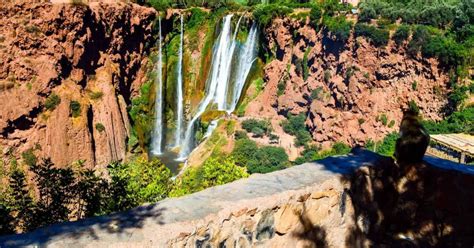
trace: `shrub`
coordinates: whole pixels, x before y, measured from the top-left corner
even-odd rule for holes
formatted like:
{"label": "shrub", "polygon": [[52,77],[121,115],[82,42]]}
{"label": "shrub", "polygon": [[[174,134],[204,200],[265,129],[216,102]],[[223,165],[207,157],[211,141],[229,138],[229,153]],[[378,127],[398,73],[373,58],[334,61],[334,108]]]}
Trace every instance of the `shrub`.
{"label": "shrub", "polygon": [[205,161],[202,167],[196,168],[191,168],[185,171],[183,175],[178,179],[173,189],[170,193],[170,196],[176,197],[202,190],[206,188],[224,184],[243,178],[248,177],[248,174],[245,168],[237,166],[233,159],[228,157],[226,158],[217,158],[211,157]]}
{"label": "shrub", "polygon": [[102,132],[105,131],[105,126],[101,123],[96,123],[95,127],[98,132]]}
{"label": "shrub", "polygon": [[316,5],[312,7],[309,15],[310,17],[311,22],[314,27],[317,28],[319,27],[319,24],[322,16],[322,12],[320,7]]}
{"label": "shrub", "polygon": [[430,134],[455,133],[466,133],[474,135],[474,106],[470,106],[463,109],[459,111],[455,112],[445,119],[439,122],[431,121],[424,121],[423,124]]}
{"label": "shrub", "polygon": [[311,98],[314,99],[321,100],[321,95],[320,97],[322,90],[323,92],[323,88],[320,86],[319,85],[316,89],[312,90],[311,94]]}
{"label": "shrub", "polygon": [[324,73],[324,81],[327,83],[329,83],[331,78],[331,74],[330,70],[325,70]]}
{"label": "shrub", "polygon": [[262,129],[258,127],[254,127],[254,129],[253,127],[251,131],[254,135],[254,137],[263,137],[265,133],[266,132]]}
{"label": "shrub", "polygon": [[409,109],[415,113],[419,114],[418,113],[420,112],[419,108],[414,100],[410,100],[408,104]]}
{"label": "shrub", "polygon": [[264,4],[262,5],[258,5],[253,12],[254,19],[259,23],[261,27],[266,27],[274,18],[278,17],[282,17],[292,12],[292,9],[288,7],[278,4]]}
{"label": "shrub", "polygon": [[44,105],[46,109],[51,111],[55,109],[57,105],[59,105],[61,101],[60,97],[54,93],[53,93],[49,96],[48,96],[44,104]]}
{"label": "shrub", "polygon": [[103,96],[104,95],[103,92],[99,91],[95,92],[91,92],[90,95],[89,93],[90,99],[95,100],[101,99]]}
{"label": "shrub", "polygon": [[367,38],[373,45],[378,47],[387,45],[389,38],[389,33],[387,30],[376,28],[376,27],[361,23],[357,23],[355,26],[355,30],[354,32],[356,36],[363,36]]}
{"label": "shrub", "polygon": [[37,158],[32,149],[28,149],[28,150],[24,152],[21,154],[22,158],[26,165],[30,166],[34,166],[37,162]]}
{"label": "shrub", "polygon": [[247,165],[248,171],[251,173],[268,173],[274,171],[283,169],[287,166],[288,162],[288,156],[283,148],[279,147],[269,146],[264,146],[257,150],[255,154],[255,160]]}
{"label": "shrub", "polygon": [[384,138],[382,142],[378,142],[376,143],[371,140],[367,141],[365,147],[369,150],[371,150],[385,156],[393,156],[395,149],[396,140],[397,140],[399,136],[397,132],[393,132],[384,137]]}
{"label": "shrub", "polygon": [[282,122],[282,126],[285,132],[292,135],[296,136],[295,145],[298,146],[302,146],[306,144],[310,141],[311,141],[311,135],[307,129],[305,123],[306,117],[304,113],[300,113],[300,114],[295,116],[290,114],[287,118],[289,119]]}
{"label": "shrub", "polygon": [[407,25],[400,25],[395,32],[392,37],[396,44],[399,46],[403,44],[403,42],[407,40],[410,34],[410,27]]}
{"label": "shrub", "polygon": [[277,86],[277,95],[279,96],[283,95],[286,89],[286,82],[284,81],[280,81]]}
{"label": "shrub", "polygon": [[358,17],[358,21],[363,22],[369,22],[373,19],[375,19],[377,18],[377,14],[373,7],[367,6],[369,7],[362,8]]}
{"label": "shrub", "polygon": [[347,21],[344,16],[331,17],[329,16],[324,16],[323,21],[324,26],[325,26],[327,31],[330,32],[333,37],[334,40],[342,42],[346,42],[349,39],[351,30],[353,24],[351,21]]}
{"label": "shrub", "polygon": [[259,148],[254,141],[247,139],[241,139],[236,141],[234,149],[231,154],[235,159],[237,165],[247,167],[248,173],[267,173],[272,171],[279,170],[285,168],[288,164],[288,156],[285,152],[283,148],[270,146],[264,146]]}
{"label": "shrub", "polygon": [[70,102],[70,110],[72,117],[79,117],[81,113],[81,106],[79,102],[74,100]]}
{"label": "shrub", "polygon": [[108,166],[108,170],[111,178],[115,185],[115,189],[120,189],[125,191],[125,194],[119,194],[112,204],[113,205],[112,209],[126,209],[148,202],[155,202],[164,198],[167,196],[170,190],[172,174],[169,169],[156,158],[149,161],[142,157],[140,157],[128,163],[124,163],[120,164],[116,163]]}
{"label": "shrub", "polygon": [[391,128],[395,125],[395,121],[393,120],[392,119],[388,125],[389,128]]}
{"label": "shrub", "polygon": [[236,140],[243,139],[247,139],[248,137],[245,131],[239,130],[237,130],[234,134],[235,141]]}
{"label": "shrub", "polygon": [[386,115],[385,114],[381,114],[377,119],[377,121],[381,122],[384,126],[387,126],[388,122],[388,119]]}
{"label": "shrub", "polygon": [[418,82],[414,81],[411,86],[412,86],[412,90],[417,90],[417,83]]}
{"label": "shrub", "polygon": [[365,119],[361,118],[359,118],[358,121],[359,125],[363,125],[361,124],[365,123]]}
{"label": "shrub", "polygon": [[258,132],[262,131],[263,132],[262,135],[265,134],[269,133],[271,130],[271,126],[269,122],[265,120],[249,119],[242,121],[242,128],[246,130],[247,132],[251,132],[255,134],[253,131],[257,128],[260,129]]}

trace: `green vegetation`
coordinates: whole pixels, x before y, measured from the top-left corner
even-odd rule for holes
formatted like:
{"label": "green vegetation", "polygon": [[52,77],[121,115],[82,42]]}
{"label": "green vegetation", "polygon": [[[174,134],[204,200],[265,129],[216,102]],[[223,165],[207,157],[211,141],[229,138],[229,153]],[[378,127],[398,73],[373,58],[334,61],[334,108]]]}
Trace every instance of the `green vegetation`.
{"label": "green vegetation", "polygon": [[253,14],[254,19],[258,22],[261,27],[266,27],[274,18],[279,17],[283,17],[287,15],[293,11],[291,8],[278,4],[262,4],[264,5],[259,5],[254,9]]}
{"label": "green vegetation", "polygon": [[93,91],[95,92],[90,92],[89,95],[90,99],[94,100],[98,100],[102,98],[104,94],[102,93],[104,92],[98,91]]}
{"label": "green vegetation", "polygon": [[474,106],[470,106],[463,109],[459,111],[455,112],[445,119],[439,122],[431,121],[424,121],[423,124],[430,134],[455,133],[466,133],[474,135]]}
{"label": "green vegetation", "polygon": [[305,146],[305,148],[300,157],[299,157],[295,160],[295,164],[302,164],[304,163],[313,161],[323,159],[330,156],[342,155],[346,154],[350,152],[350,148],[349,146],[345,144],[340,142],[335,142],[330,150],[322,150],[316,146]]}
{"label": "green vegetation", "polygon": [[32,197],[33,189],[28,186],[25,173],[17,167],[11,167],[8,176],[9,183],[6,190],[2,190],[2,195],[0,199],[0,234],[6,234],[18,231],[29,231],[38,227],[72,219],[77,219],[127,210],[147,202],[154,202],[168,196],[172,185],[171,172],[158,160],[148,161],[141,157],[122,164],[115,163],[108,166],[109,181],[100,177],[94,170],[84,169],[83,161],[78,161],[76,165],[58,168],[49,159],[45,159],[40,162],[31,160],[27,163],[36,191],[37,197]]}
{"label": "green vegetation", "polygon": [[105,126],[101,123],[96,123],[95,127],[98,132],[102,132],[105,131]]}
{"label": "green vegetation", "polygon": [[52,93],[52,94],[48,96],[44,104],[44,107],[48,110],[52,111],[53,110],[60,104],[61,100],[59,96],[54,93]]}
{"label": "green vegetation", "polygon": [[78,101],[72,100],[70,103],[70,112],[72,117],[79,117],[81,113],[81,105]]}
{"label": "green vegetation", "polygon": [[420,112],[419,108],[415,101],[414,100],[410,100],[408,104],[409,108],[409,109],[415,113],[419,114]]}
{"label": "green vegetation", "polygon": [[286,168],[289,164],[288,157],[283,148],[279,147],[268,146],[258,147],[255,142],[246,138],[244,138],[236,141],[234,150],[231,154],[235,159],[236,164],[243,167],[246,167],[249,173],[266,173]]}
{"label": "green vegetation", "polygon": [[388,30],[382,29],[369,25],[362,23],[357,23],[355,26],[354,32],[356,36],[362,36],[367,38],[374,46],[381,47],[386,46],[388,42],[389,38],[389,34]]}
{"label": "green vegetation", "polygon": [[397,45],[400,46],[409,38],[410,34],[410,27],[407,25],[406,25],[403,24],[399,26],[393,35],[392,38]]}
{"label": "green vegetation", "polygon": [[279,96],[283,95],[286,89],[286,81],[283,80],[281,81],[277,84],[277,95]]}
{"label": "green vegetation", "polygon": [[326,28],[327,31],[330,32],[333,37],[334,40],[342,42],[346,42],[348,39],[350,35],[353,23],[351,21],[347,21],[344,16],[338,16],[334,17],[328,16],[324,16],[323,19],[323,23]]}
{"label": "green vegetation", "polygon": [[114,200],[108,204],[113,204],[108,208],[115,209],[127,209],[148,202],[155,202],[164,198],[167,196],[170,190],[172,175],[168,168],[157,159],[149,161],[141,157],[127,163],[116,163],[109,165],[108,170],[115,188],[126,191],[125,192],[114,197]]}
{"label": "green vegetation", "polygon": [[31,166],[35,165],[37,162],[37,158],[35,154],[34,153],[33,149],[29,149],[27,150],[21,154],[23,160],[26,165]]}
{"label": "green vegetation", "polygon": [[295,145],[298,146],[303,146],[307,144],[312,139],[310,134],[306,127],[305,120],[306,122],[306,117],[304,113],[300,113],[299,115],[291,115],[291,113],[288,117],[288,120],[283,121],[281,124],[285,132],[292,135],[296,136]]}
{"label": "green vegetation", "polygon": [[377,121],[381,122],[384,126],[387,126],[388,122],[388,118],[387,118],[386,114],[382,113],[384,114],[381,114],[381,115],[377,117]]}
{"label": "green vegetation", "polygon": [[366,149],[370,150],[385,156],[393,156],[395,149],[396,140],[397,140],[399,136],[397,132],[392,132],[385,137],[382,142],[375,142],[372,140],[368,140],[365,145]]}
{"label": "green vegetation", "polygon": [[211,157],[204,162],[203,166],[196,168],[188,168],[181,177],[177,179],[177,181],[174,187],[170,193],[170,196],[176,197],[202,190],[206,188],[231,182],[243,178],[248,177],[248,174],[244,168],[237,166],[233,159],[228,157],[222,158],[217,158]]}
{"label": "green vegetation", "polygon": [[255,137],[262,137],[265,135],[269,135],[272,130],[269,121],[265,120],[247,119],[242,122],[242,128],[246,130],[248,132],[253,133]]}
{"label": "green vegetation", "polygon": [[140,96],[133,99],[129,108],[129,113],[131,118],[132,124],[132,137],[135,137],[139,144],[142,149],[146,147],[149,142],[153,124],[153,116],[152,107],[153,101],[151,100],[152,94],[151,87],[154,83],[152,81],[148,81],[141,87],[140,92]]}
{"label": "green vegetation", "polygon": [[317,88],[311,91],[311,98],[314,100],[322,100],[322,98],[321,94],[323,91],[323,87],[319,86]]}

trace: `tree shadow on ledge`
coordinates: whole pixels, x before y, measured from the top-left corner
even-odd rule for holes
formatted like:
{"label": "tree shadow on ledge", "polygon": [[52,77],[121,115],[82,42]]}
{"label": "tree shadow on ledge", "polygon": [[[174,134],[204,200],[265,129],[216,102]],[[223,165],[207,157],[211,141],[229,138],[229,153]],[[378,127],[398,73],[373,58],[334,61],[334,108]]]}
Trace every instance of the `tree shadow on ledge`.
{"label": "tree shadow on ledge", "polygon": [[164,224],[162,213],[166,210],[153,203],[152,205],[141,206],[125,212],[105,216],[90,218],[74,222],[69,222],[61,223],[41,228],[29,233],[0,237],[0,247],[21,247],[34,245],[41,247],[46,246],[50,240],[58,240],[58,237],[66,238],[71,238],[80,242],[85,242],[84,245],[88,243],[88,240],[97,240],[108,235],[112,235],[115,241],[122,236],[128,236],[134,229],[143,228],[146,220],[152,221],[160,225]]}
{"label": "tree shadow on ledge", "polygon": [[[338,163],[327,160],[317,161],[327,170],[341,174],[341,180],[348,187],[347,191],[354,207],[354,222],[356,226],[346,238],[347,247],[473,247],[474,241],[474,175],[462,171],[443,168],[437,164],[422,163],[399,166],[390,158],[377,155],[368,151],[356,148],[351,152],[357,156],[350,156],[340,159]],[[367,159],[369,166],[358,168],[361,164],[360,158]]]}

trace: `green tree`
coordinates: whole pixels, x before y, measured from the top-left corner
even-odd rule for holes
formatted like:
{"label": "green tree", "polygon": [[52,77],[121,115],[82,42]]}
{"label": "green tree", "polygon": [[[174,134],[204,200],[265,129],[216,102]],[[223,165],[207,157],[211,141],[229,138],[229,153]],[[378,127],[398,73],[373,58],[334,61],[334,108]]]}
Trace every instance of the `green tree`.
{"label": "green tree", "polygon": [[255,160],[248,161],[247,168],[250,173],[267,173],[286,168],[288,165],[288,156],[283,148],[279,147],[268,146],[264,146],[257,150],[255,154]]}

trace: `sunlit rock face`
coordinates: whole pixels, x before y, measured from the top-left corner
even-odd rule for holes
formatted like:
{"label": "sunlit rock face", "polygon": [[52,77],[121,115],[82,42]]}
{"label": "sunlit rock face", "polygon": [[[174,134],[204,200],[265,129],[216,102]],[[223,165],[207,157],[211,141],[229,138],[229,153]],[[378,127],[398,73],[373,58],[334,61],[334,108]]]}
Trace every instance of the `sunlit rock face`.
{"label": "sunlit rock face", "polygon": [[[247,106],[246,115],[256,118],[265,118],[283,121],[284,115],[305,113],[306,123],[312,134],[313,140],[327,148],[336,141],[353,145],[365,143],[368,139],[380,140],[398,127],[402,116],[402,110],[412,99],[420,108],[424,118],[438,120],[442,118],[442,109],[446,106],[449,81],[448,72],[438,65],[437,60],[410,56],[404,47],[397,47],[392,40],[384,47],[375,47],[363,37],[356,37],[352,34],[347,42],[336,42],[331,39],[331,34],[314,28],[308,20],[297,20],[291,18],[275,19],[263,32],[265,38],[262,42],[268,46],[273,59],[264,66],[264,76],[265,86],[262,93]],[[383,114],[388,118],[387,124],[383,124],[379,119]]]}
{"label": "sunlit rock face", "polygon": [[474,184],[474,170],[468,168],[461,170],[458,164],[443,160],[427,157],[424,164],[400,167],[395,164],[392,159],[363,150],[355,149],[350,155],[329,158],[267,174],[258,174],[229,184],[211,188],[184,197],[167,199],[152,205],[146,205],[123,213],[47,227],[27,234],[0,238],[1,247],[44,245],[51,247],[221,247],[385,247],[466,247],[474,241],[474,231],[471,227],[474,205],[472,188]]}
{"label": "sunlit rock face", "polygon": [[[0,68],[0,143],[3,157],[11,150],[16,156],[29,149],[34,149],[38,157],[51,157],[54,163],[61,166],[84,159],[86,166],[105,165],[109,162],[123,159],[126,151],[126,142],[130,132],[127,106],[137,93],[145,78],[146,53],[144,44],[147,40],[151,41],[152,25],[156,15],[155,10],[133,4],[113,3],[92,3],[88,5],[76,4],[28,3],[4,3],[0,8],[0,28],[3,42],[0,51],[2,62]],[[53,108],[46,108],[48,97],[54,94],[60,97],[60,102]],[[80,110],[72,116],[70,105],[72,101],[79,102]],[[2,87],[5,85],[12,85],[15,87]]]}

